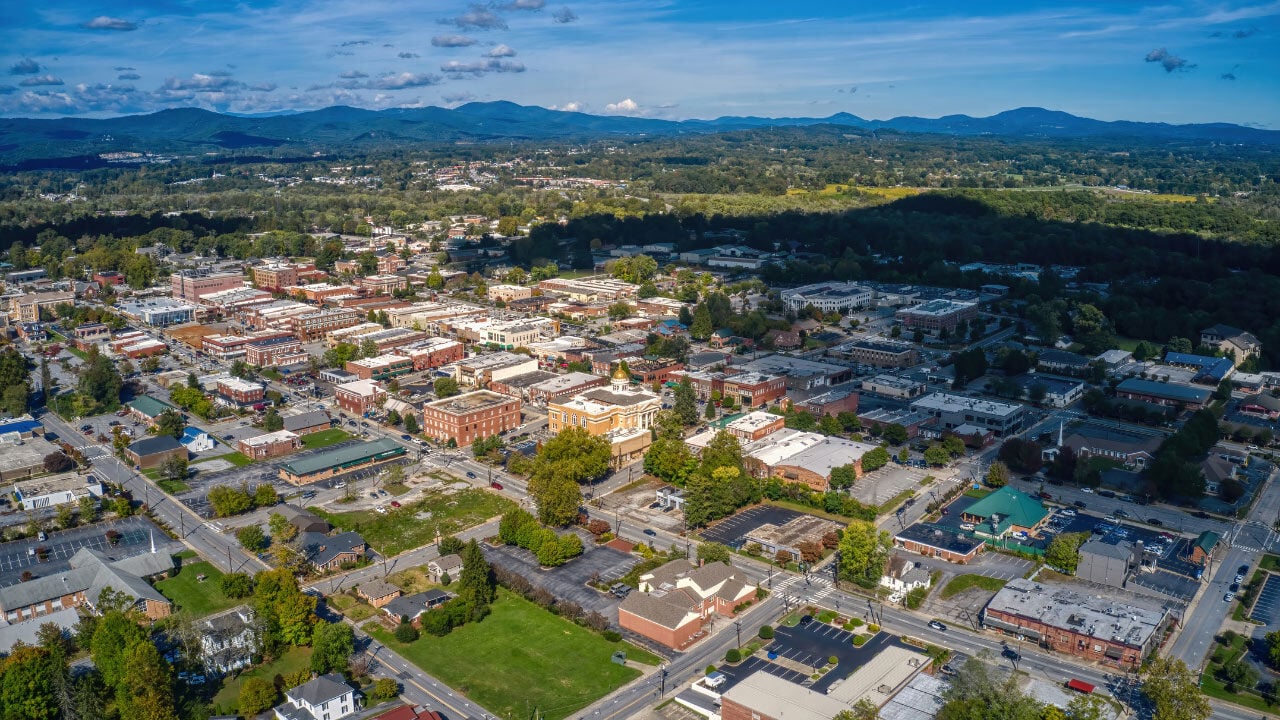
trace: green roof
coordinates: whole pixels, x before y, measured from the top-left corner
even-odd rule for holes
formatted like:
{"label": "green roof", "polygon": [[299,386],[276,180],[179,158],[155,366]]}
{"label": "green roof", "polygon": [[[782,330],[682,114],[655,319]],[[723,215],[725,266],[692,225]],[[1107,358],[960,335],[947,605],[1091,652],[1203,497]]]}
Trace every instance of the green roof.
{"label": "green roof", "polygon": [[1199,535],[1194,543],[1194,547],[1197,547],[1207,554],[1211,553],[1213,549],[1219,541],[1220,537],[1218,533],[1211,531],[1204,531]]}
{"label": "green roof", "polygon": [[354,444],[350,446],[327,450],[283,464],[282,469],[294,476],[306,476],[324,469],[333,468],[340,473],[345,466],[360,465],[372,460],[381,460],[405,454],[405,448],[398,443],[386,438],[370,442]]}
{"label": "green roof", "polygon": [[1009,486],[1005,486],[993,492],[964,510],[963,514],[987,519],[996,514],[1002,516],[1000,526],[1009,527],[1006,523],[1032,529],[1047,516],[1048,512],[1041,502]]}
{"label": "green roof", "polygon": [[135,410],[150,418],[154,418],[166,411],[177,409],[171,405],[150,396],[145,395],[136,398],[128,404],[130,408]]}

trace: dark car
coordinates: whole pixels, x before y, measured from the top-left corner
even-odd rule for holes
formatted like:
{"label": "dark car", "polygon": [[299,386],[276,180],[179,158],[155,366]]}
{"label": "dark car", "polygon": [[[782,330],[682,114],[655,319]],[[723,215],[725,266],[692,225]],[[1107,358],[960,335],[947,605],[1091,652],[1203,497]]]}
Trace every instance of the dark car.
{"label": "dark car", "polygon": [[1020,656],[1018,652],[1011,648],[1005,647],[1001,654],[1003,656],[1014,662],[1020,660]]}
{"label": "dark car", "polygon": [[402,434],[400,439],[407,440],[411,440],[412,438],[410,435],[406,434]]}
{"label": "dark car", "polygon": [[1239,583],[1233,583],[1229,588],[1230,592],[1234,593],[1239,591]]}
{"label": "dark car", "polygon": [[813,621],[813,615],[804,615],[799,622],[799,626],[805,626],[809,624]]}
{"label": "dark car", "polygon": [[1249,569],[1249,565],[1245,564],[1247,565],[1242,565],[1238,567],[1237,574],[1243,575],[1247,573]]}
{"label": "dark car", "polygon": [[1201,519],[1207,519],[1210,517],[1208,513],[1203,511],[1196,511],[1191,514],[1195,517]]}
{"label": "dark car", "polygon": [[932,620],[927,624],[931,628],[940,631],[947,631],[947,626],[941,622],[936,620]]}
{"label": "dark car", "polygon": [[941,509],[941,514],[944,515],[949,515],[949,509],[945,507]]}
{"label": "dark car", "polygon": [[1148,524],[1159,527],[1163,525],[1162,520],[1153,517],[1148,519]]}
{"label": "dark car", "polygon": [[651,528],[644,528],[643,533],[647,535],[656,537],[656,531]]}
{"label": "dark car", "polygon": [[475,473],[471,471],[466,471],[466,476],[473,479],[477,477]]}
{"label": "dark car", "polygon": [[1129,516],[1128,512],[1122,509],[1116,509],[1113,514],[1118,517],[1127,517]]}
{"label": "dark car", "polygon": [[1087,507],[1085,502],[1078,500],[1074,502],[1075,507],[1083,509]]}

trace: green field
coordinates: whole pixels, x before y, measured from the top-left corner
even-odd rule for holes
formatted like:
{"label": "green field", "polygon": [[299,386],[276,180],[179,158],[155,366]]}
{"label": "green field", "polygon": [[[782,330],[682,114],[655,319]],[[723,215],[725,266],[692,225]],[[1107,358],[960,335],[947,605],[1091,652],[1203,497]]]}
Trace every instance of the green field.
{"label": "green field", "polygon": [[[523,716],[536,709],[547,720],[560,720],[641,675],[633,665],[637,660],[655,666],[661,659],[625,642],[612,643],[597,634],[561,618],[505,590],[501,590],[490,614],[481,622],[468,624],[441,638],[427,635],[408,645],[396,641],[382,626],[371,623],[367,629],[381,642],[500,717]],[[628,652],[628,667],[612,663],[609,658],[616,649]]]}
{"label": "green field", "polygon": [[303,444],[306,449],[312,449],[321,448],[336,444],[352,437],[349,433],[340,428],[332,428],[302,436],[302,440]]}
{"label": "green field", "polygon": [[252,460],[238,452],[234,452],[226,454],[213,456],[208,456],[195,461],[191,464],[194,465],[215,460],[222,460],[227,462],[236,467],[243,467],[252,464]]}
{"label": "green field", "polygon": [[940,594],[941,598],[947,599],[971,588],[979,588],[992,592],[996,592],[1003,588],[1008,581],[1006,579],[970,574],[963,574],[952,578],[942,590]]}
{"label": "green field", "polygon": [[179,480],[165,479],[157,480],[157,486],[162,490],[167,493],[174,495],[189,491],[190,487],[185,483]]}
{"label": "green field", "polygon": [[278,675],[284,675],[309,667],[311,651],[309,647],[289,648],[277,661],[245,671],[237,676],[226,678],[222,687],[212,700],[215,712],[222,714],[233,714],[238,711],[238,698],[241,685],[247,678],[258,677],[270,683]]}
{"label": "green field", "polygon": [[[223,573],[207,561],[183,562],[180,572],[175,576],[158,582],[154,585],[160,593],[174,602],[179,610],[184,610],[196,617],[200,617],[232,607],[242,602],[227,597],[222,593],[219,582]],[[195,576],[203,573],[207,578],[200,583]]]}
{"label": "green field", "polygon": [[[382,554],[389,556],[434,542],[438,531],[440,535],[450,535],[500,515],[516,507],[514,503],[494,493],[470,488],[455,492],[440,490],[429,491],[421,499],[384,514],[368,510],[335,513],[316,508],[308,508],[341,529],[358,531],[372,547]],[[429,518],[418,518],[419,513],[431,513]]]}

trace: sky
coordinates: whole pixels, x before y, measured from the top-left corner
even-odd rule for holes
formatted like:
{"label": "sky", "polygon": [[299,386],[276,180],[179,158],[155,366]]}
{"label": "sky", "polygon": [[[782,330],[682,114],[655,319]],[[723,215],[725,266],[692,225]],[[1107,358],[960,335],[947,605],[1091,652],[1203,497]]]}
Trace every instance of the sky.
{"label": "sky", "polygon": [[501,100],[562,110],[679,119],[727,116],[822,117],[844,111],[869,119],[957,114],[985,116],[1017,107],[1037,106],[1105,120],[1228,122],[1280,130],[1280,1],[1094,0],[1043,2],[906,0],[905,4],[841,0],[495,0],[483,3],[451,0],[135,0],[129,2],[49,1],[8,3],[0,16],[0,117],[112,116],[188,106],[243,114],[309,110],[335,105],[380,109]]}

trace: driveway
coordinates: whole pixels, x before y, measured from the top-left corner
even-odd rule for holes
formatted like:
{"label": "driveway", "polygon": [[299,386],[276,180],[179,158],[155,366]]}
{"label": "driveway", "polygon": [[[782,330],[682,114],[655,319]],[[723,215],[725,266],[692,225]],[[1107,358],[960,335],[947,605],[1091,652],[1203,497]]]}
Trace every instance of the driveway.
{"label": "driveway", "polygon": [[608,547],[596,546],[590,540],[584,542],[584,554],[557,568],[545,569],[540,567],[533,553],[514,546],[493,547],[485,543],[482,547],[489,561],[527,579],[534,585],[545,589],[557,598],[574,602],[587,612],[596,611],[616,623],[618,599],[587,586],[587,582],[597,577],[606,581],[618,578],[640,561],[637,557]]}

